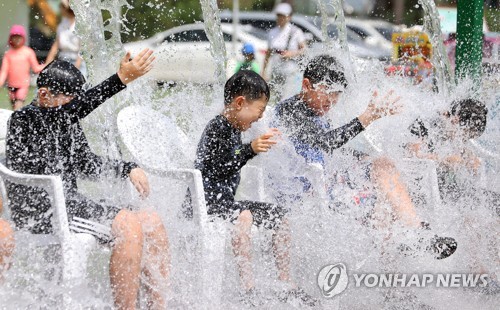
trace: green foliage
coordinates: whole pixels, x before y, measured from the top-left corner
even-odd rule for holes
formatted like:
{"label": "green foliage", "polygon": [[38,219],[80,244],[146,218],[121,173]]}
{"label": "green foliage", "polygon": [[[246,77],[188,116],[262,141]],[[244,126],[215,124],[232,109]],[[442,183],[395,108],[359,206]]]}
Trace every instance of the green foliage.
{"label": "green foliage", "polygon": [[[169,29],[176,26],[202,20],[202,14],[200,0],[128,0],[129,6],[123,8],[123,12],[125,20],[124,26],[122,32],[122,41],[124,43],[148,38],[159,32]],[[240,10],[264,10],[271,11],[275,3],[275,0],[240,0]],[[232,9],[233,0],[218,0],[219,9]],[[103,17],[106,21],[106,16]]]}
{"label": "green foliage", "polygon": [[129,42],[144,39],[150,37],[156,33],[163,31],[176,26],[202,20],[202,14],[200,0],[128,0],[130,7],[123,7],[123,13],[125,20],[124,27],[122,31],[122,42]]}
{"label": "green foliage", "polygon": [[[274,0],[239,0],[240,11],[241,10],[255,10],[270,11],[272,10],[274,6],[276,1]],[[220,10],[221,9],[232,9],[233,0],[220,0],[218,2]]]}
{"label": "green foliage", "polygon": [[[4,87],[0,87],[0,109],[6,109],[10,110],[12,109],[8,93],[8,89]],[[25,101],[25,105],[26,105],[30,104],[33,99],[35,95],[35,91],[36,91],[35,87],[30,87],[30,89],[27,96]]]}
{"label": "green foliage", "polygon": [[500,10],[497,8],[492,8],[490,9],[486,9],[485,11],[485,15],[488,27],[489,27],[489,31],[496,32],[500,32]]}

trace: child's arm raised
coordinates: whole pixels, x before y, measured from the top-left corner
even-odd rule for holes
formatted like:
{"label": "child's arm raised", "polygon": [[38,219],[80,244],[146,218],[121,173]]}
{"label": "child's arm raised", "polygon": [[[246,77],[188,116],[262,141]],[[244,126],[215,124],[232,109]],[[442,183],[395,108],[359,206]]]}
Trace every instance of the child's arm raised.
{"label": "child's arm raised", "polygon": [[75,97],[70,103],[63,106],[69,113],[75,115],[79,120],[85,117],[107,100],[126,87],[125,85],[145,74],[151,69],[151,63],[154,59],[152,50],[145,49],[131,60],[129,60],[130,56],[128,52],[122,60],[118,72],[119,73],[113,75],[98,85]]}
{"label": "child's arm raised", "polygon": [[129,51],[122,60],[120,66],[118,73],[118,75],[123,84],[127,84],[144,75],[152,69],[152,63],[155,59],[153,55],[153,50],[145,49],[132,59],[129,59],[131,55]]}
{"label": "child's arm raised", "polygon": [[315,121],[308,117],[303,115],[293,120],[293,128],[295,128],[295,135],[299,141],[306,143],[330,153],[346,144],[360,133],[369,125],[376,120],[382,117],[389,115],[397,114],[402,106],[397,104],[400,98],[393,95],[394,91],[390,91],[380,100],[376,92],[374,92],[373,97],[364,113],[343,126],[333,129],[329,129],[316,123]]}
{"label": "child's arm raised", "polygon": [[401,97],[399,96],[394,96],[394,91],[390,90],[381,100],[378,96],[378,91],[373,92],[372,98],[368,106],[363,114],[358,117],[358,118],[365,129],[369,125],[374,121],[386,116],[398,114],[401,109],[401,105],[397,104]]}

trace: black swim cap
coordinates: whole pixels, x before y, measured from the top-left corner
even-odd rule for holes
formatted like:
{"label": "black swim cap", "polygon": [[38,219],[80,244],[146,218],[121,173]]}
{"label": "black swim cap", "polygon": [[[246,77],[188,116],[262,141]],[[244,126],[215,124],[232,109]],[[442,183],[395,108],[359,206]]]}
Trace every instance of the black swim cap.
{"label": "black swim cap", "polygon": [[309,79],[311,83],[316,84],[316,83],[325,82],[330,85],[337,84],[344,88],[347,88],[348,84],[347,80],[344,73],[344,68],[336,58],[332,56],[328,55],[321,55],[315,57],[309,61],[304,72],[303,77]]}
{"label": "black swim cap", "polygon": [[62,94],[74,96],[81,92],[86,81],[82,73],[72,64],[66,61],[56,60],[47,65],[40,73],[37,79],[37,88],[46,87],[54,94]]}

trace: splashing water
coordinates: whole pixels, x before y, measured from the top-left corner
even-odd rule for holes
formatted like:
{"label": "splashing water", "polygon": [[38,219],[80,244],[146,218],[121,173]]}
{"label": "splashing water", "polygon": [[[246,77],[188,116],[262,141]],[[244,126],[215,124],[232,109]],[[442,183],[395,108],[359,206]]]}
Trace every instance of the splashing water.
{"label": "splashing water", "polygon": [[226,49],[221,29],[221,21],[219,15],[218,8],[216,0],[201,0],[205,27],[206,32],[211,44],[211,52],[216,64],[216,70],[215,74],[218,82],[218,86],[221,87],[224,85],[226,78],[225,70],[227,62]]}
{"label": "splashing water", "polygon": [[450,94],[453,80],[453,75],[452,75],[450,62],[447,56],[446,50],[443,43],[443,36],[441,31],[439,15],[434,1],[430,0],[419,0],[420,5],[421,4],[424,11],[424,31],[429,34],[433,49],[432,63],[435,70],[436,79],[438,83],[438,89],[446,95]]}
{"label": "splashing water", "polygon": [[[371,209],[369,204],[341,208],[327,207],[323,197],[313,194],[301,203],[290,201],[292,278],[309,293],[320,300],[323,309],[391,309],[426,308],[495,309],[499,297],[482,294],[480,290],[456,288],[403,288],[392,290],[381,287],[356,287],[352,277],[346,291],[332,299],[323,299],[317,284],[318,271],[325,265],[343,262],[351,273],[389,273],[422,274],[486,272],[491,275],[498,272],[498,215],[492,214],[492,203],[479,194],[483,182],[463,169],[455,172],[454,176],[461,185],[461,197],[451,202],[439,202],[424,194],[421,203],[416,202],[418,215],[431,223],[433,233],[455,237],[460,245],[457,252],[446,260],[435,260],[426,255],[404,256],[398,250],[398,244],[413,242],[422,236],[416,231],[406,228],[398,222],[390,227],[374,228],[362,222]],[[361,150],[374,157],[383,155],[391,158],[399,168],[404,166],[402,145],[409,139],[407,129],[417,117],[428,118],[447,108],[452,99],[459,99],[468,96],[461,84],[456,94],[451,94],[446,62],[438,55],[438,78],[442,92],[436,93],[415,86],[403,78],[385,76],[382,64],[376,61],[351,61],[348,53],[343,12],[340,0],[332,0],[327,4],[334,6],[339,23],[340,52],[327,45],[322,52],[340,55],[341,62],[353,68],[348,75],[351,85],[327,117],[335,128],[346,123],[363,112],[376,89],[381,96],[392,90],[402,97],[403,113],[379,120],[346,145]],[[188,83],[173,89],[157,89],[146,79],[132,83],[126,91],[116,96],[85,120],[85,129],[97,153],[114,157],[131,155],[120,145],[116,127],[117,112],[130,105],[148,107],[167,117],[184,131],[190,144],[178,147],[194,150],[205,125],[222,107],[222,87],[225,79],[226,53],[215,0],[202,0],[205,26],[217,67],[216,73],[218,85],[212,88]],[[143,205],[154,205],[161,213],[171,241],[172,271],[168,292],[170,308],[207,309],[207,298],[216,298],[201,294],[201,276],[206,268],[197,237],[199,227],[178,215],[186,187],[179,182],[151,177],[152,196],[145,202],[133,202]],[[77,17],[77,30],[82,39],[84,57],[89,67],[90,81],[95,84],[115,71],[124,52],[119,37],[120,27],[123,21],[119,11],[129,3],[123,0],[87,0],[71,2]],[[46,307],[59,308],[61,289],[51,271],[22,269],[21,281],[0,293],[0,307],[13,308]],[[260,155],[250,163],[274,177],[266,180],[264,199],[273,203],[277,187],[289,194],[303,190],[288,179],[292,176],[299,175],[308,168],[284,140],[268,154]],[[269,234],[260,230],[253,233],[255,274],[257,286],[265,292],[262,298],[267,308],[288,309],[301,306],[280,303],[273,294],[282,285],[277,280]],[[91,261],[89,290],[82,290],[76,298],[83,307],[102,308],[111,306],[109,284],[106,279],[108,258],[103,254]],[[239,296],[240,283],[234,258],[228,241],[224,253],[219,259],[224,262],[221,308],[240,309]],[[351,158],[336,152],[326,159],[325,176],[333,176],[340,170],[351,170],[361,185],[369,187]],[[498,114],[492,114],[486,136],[479,139],[487,149],[498,151]],[[492,112],[497,112],[500,100],[494,87],[484,89],[483,99]],[[265,118],[243,136],[248,140],[265,131],[272,107],[268,107]],[[243,180],[239,195],[251,198],[257,196],[255,180]],[[357,191],[344,185],[335,191],[346,205]],[[143,139],[163,139],[171,133],[154,131],[161,126],[144,122],[151,135]],[[117,200],[129,199],[128,190],[104,187]],[[439,50],[437,16],[430,14],[435,50]],[[168,160],[178,167],[191,167],[181,156]],[[492,159],[486,159],[490,165],[487,177],[498,175]],[[40,269],[47,266],[29,259],[22,264]],[[425,183],[411,195],[431,191]],[[112,18],[102,22],[102,10],[108,11]],[[326,19],[325,8],[327,1],[320,1],[322,16]],[[38,284],[32,289],[22,291],[29,281]],[[382,202],[376,206],[387,213],[388,203]],[[431,2],[422,1],[424,8],[435,9]],[[411,175],[403,175],[404,180],[411,186]],[[448,145],[446,151],[452,151],[456,146]],[[46,256],[57,256],[47,251]],[[106,40],[106,31],[112,36]]]}

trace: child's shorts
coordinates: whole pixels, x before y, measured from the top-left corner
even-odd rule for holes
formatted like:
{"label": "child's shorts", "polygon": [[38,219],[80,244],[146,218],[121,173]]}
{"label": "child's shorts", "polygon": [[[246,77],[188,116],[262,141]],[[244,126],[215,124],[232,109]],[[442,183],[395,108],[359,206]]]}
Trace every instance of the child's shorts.
{"label": "child's shorts", "polygon": [[263,227],[267,229],[274,229],[279,226],[286,212],[284,208],[274,204],[244,200],[244,201],[225,202],[214,205],[209,205],[207,213],[210,215],[215,215],[225,220],[229,220],[233,223],[242,211],[249,210],[253,217],[253,224],[259,227]]}
{"label": "child's shorts", "polygon": [[[52,220],[53,211],[51,207],[50,201],[46,192],[38,188],[28,187],[24,187],[22,193],[27,195],[12,195],[12,187],[9,190],[9,195],[12,219],[18,229],[24,229],[36,234],[48,234],[53,233]],[[108,205],[104,202],[97,203],[78,193],[74,193],[66,196],[66,204],[69,226],[79,226],[72,223],[75,217],[94,222],[85,224],[92,231],[85,230],[85,232],[94,235],[100,243],[105,244],[112,242],[111,227],[113,221],[116,216],[122,209],[115,206]],[[78,232],[76,229],[72,232]]]}
{"label": "child's shorts", "polygon": [[8,87],[9,93],[9,100],[10,98],[11,102],[20,101],[25,101],[26,98],[29,91],[29,87],[13,88],[15,87]]}

